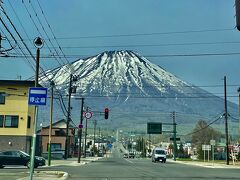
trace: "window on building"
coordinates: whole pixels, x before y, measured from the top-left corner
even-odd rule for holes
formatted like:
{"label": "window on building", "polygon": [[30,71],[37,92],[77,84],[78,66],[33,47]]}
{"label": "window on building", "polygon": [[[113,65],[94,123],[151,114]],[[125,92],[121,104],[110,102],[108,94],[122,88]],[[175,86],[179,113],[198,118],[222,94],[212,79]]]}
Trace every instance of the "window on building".
{"label": "window on building", "polygon": [[27,123],[27,128],[30,128],[31,126],[31,116],[28,116]]}
{"label": "window on building", "polygon": [[15,116],[7,115],[5,117],[5,127],[16,128],[18,128],[19,116]]}
{"label": "window on building", "polygon": [[5,93],[4,92],[0,92],[0,104],[5,104]]}
{"label": "window on building", "polygon": [[60,129],[59,130],[55,130],[55,136],[66,136],[66,134],[64,130]]}
{"label": "window on building", "polygon": [[[61,151],[62,145],[61,143],[51,143],[51,151]],[[50,145],[47,145],[47,149],[48,151],[48,146]]]}
{"label": "window on building", "polygon": [[4,117],[4,115],[0,115],[0,127],[3,127]]}

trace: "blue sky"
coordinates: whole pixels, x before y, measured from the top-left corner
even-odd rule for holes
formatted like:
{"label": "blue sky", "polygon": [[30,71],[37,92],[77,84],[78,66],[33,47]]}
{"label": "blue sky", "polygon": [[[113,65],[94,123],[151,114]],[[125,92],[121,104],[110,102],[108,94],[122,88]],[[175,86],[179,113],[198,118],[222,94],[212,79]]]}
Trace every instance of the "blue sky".
{"label": "blue sky", "polygon": [[[223,84],[223,77],[227,75],[227,80],[229,85],[228,90],[229,95],[237,96],[237,89],[240,84],[240,54],[233,55],[210,56],[205,54],[240,53],[239,47],[240,41],[240,33],[235,29],[235,17],[234,0],[118,0],[71,0],[67,1],[59,0],[30,0],[24,0],[23,2],[19,0],[3,0],[2,6],[14,24],[33,54],[35,55],[35,49],[32,42],[35,37],[40,36],[45,40],[45,44],[41,51],[42,55],[49,55],[56,51],[50,52],[49,47],[60,45],[64,53],[67,57],[68,61],[73,61],[78,58],[94,55],[107,50],[121,50],[130,49],[146,57],[152,62],[160,65],[183,80],[201,87],[218,95],[223,95],[223,87],[213,87],[211,86]],[[23,79],[34,76],[34,72],[25,58],[16,57],[18,58],[10,57],[6,58],[0,57],[0,79],[14,79],[21,74]],[[65,58],[61,58],[58,63],[55,58],[45,58],[41,60],[41,65],[45,70],[53,68],[67,62]],[[49,41],[47,35],[52,39],[51,29],[49,29],[38,3],[39,2],[46,18],[57,38],[58,43],[53,39]],[[0,15],[18,41],[19,39],[3,13]],[[0,32],[11,40],[10,34],[6,30],[0,22]],[[2,41],[2,46],[5,48],[9,47],[8,41]],[[199,56],[171,56],[174,55],[190,55],[188,54],[201,55]],[[237,102],[237,97],[231,97],[230,101]],[[13,56],[17,52],[16,50],[8,52]],[[60,50],[56,48],[57,54],[62,54]],[[42,24],[46,33],[45,34],[38,18]],[[69,55],[77,55],[70,59]],[[167,57],[162,57],[162,55],[172,55]],[[113,36],[115,35],[128,35],[126,36]],[[32,18],[30,18],[28,12],[30,13]],[[30,57],[28,61],[32,61]],[[34,11],[35,8],[37,16]]]}

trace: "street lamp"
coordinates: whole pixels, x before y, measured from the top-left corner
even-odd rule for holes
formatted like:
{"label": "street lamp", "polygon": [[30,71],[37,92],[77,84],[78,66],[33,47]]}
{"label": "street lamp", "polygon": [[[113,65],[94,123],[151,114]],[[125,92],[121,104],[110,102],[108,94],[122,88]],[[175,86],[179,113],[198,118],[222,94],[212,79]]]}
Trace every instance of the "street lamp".
{"label": "street lamp", "polygon": [[[36,140],[37,124],[38,110],[38,106],[35,106],[35,116],[34,120],[35,120],[34,124],[33,137],[32,142],[31,159],[30,176],[30,180],[32,180],[34,168],[35,153],[36,145]],[[40,48],[42,48],[44,44],[44,40],[39,37],[38,37],[34,39],[34,44],[37,49],[36,55],[36,59],[35,80],[35,87],[39,86],[38,85],[39,69],[40,53]]]}
{"label": "street lamp", "polygon": [[36,67],[35,82],[35,87],[39,86],[38,85],[39,68],[40,53],[40,49],[43,47],[44,43],[43,39],[42,39],[39,37],[37,37],[36,39],[35,37],[34,44],[37,49],[36,56]]}

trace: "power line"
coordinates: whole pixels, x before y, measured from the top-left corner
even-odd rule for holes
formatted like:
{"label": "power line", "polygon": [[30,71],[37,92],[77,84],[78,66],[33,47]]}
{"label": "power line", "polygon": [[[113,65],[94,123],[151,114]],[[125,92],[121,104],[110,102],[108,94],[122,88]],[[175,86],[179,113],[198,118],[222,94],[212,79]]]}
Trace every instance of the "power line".
{"label": "power line", "polygon": [[[48,34],[45,29],[40,19],[36,10],[30,0],[29,2],[32,8],[39,23],[42,28],[42,29],[44,32],[47,38],[55,52],[57,56],[58,57],[59,57],[63,64],[65,64],[65,62],[63,62],[61,57],[60,57],[58,52],[54,46],[48,35]],[[50,52],[50,53],[55,54],[50,50],[52,49],[48,46],[47,46]],[[69,63],[69,62],[66,58],[67,63]],[[59,62],[57,59],[58,58],[55,59]],[[63,56],[65,55],[64,53]],[[60,65],[61,67],[61,62]],[[55,55],[54,56],[55,58]]]}
{"label": "power line", "polygon": [[[81,94],[83,95],[76,95],[73,97],[71,97],[76,99],[87,98],[123,98],[140,99],[211,99],[218,98],[222,98],[225,96],[213,96],[215,95],[211,96],[134,96],[128,95],[124,96],[114,95],[87,95]],[[232,95],[234,96],[227,96],[231,98],[232,97],[239,97],[236,95],[237,96]]]}
{"label": "power line", "polygon": [[106,35],[102,35],[84,36],[66,37],[61,37],[57,39],[77,39],[94,38],[106,38],[123,37],[128,37],[145,36],[162,35],[184,34],[197,33],[215,32],[231,31],[235,29],[233,28],[224,28],[222,29],[211,29],[195,30],[181,31],[163,32],[144,33],[124,34]]}
{"label": "power line", "polygon": [[67,63],[71,64],[70,63],[66,56],[65,55],[65,54],[62,49],[54,33],[52,28],[51,28],[50,24],[47,19],[42,7],[39,1],[40,0],[37,0],[38,5],[45,20],[52,34],[54,39],[56,42],[58,46],[58,47],[64,56],[64,57],[67,62]]}
{"label": "power line", "polygon": [[207,128],[211,125],[218,121],[222,118],[223,118],[224,115],[222,115],[216,119],[208,124],[204,127],[198,130],[191,133],[189,133],[185,135],[182,136],[188,136],[194,134],[195,134]]}
{"label": "power line", "polygon": [[[30,65],[33,70],[34,70],[34,68],[32,64],[28,59],[27,55],[25,53],[22,49],[21,47],[17,42],[14,36],[5,23],[0,16],[0,20],[3,25],[12,38],[18,46],[20,49],[22,53],[24,58],[26,58]],[[0,7],[1,7],[3,12],[4,12],[5,15],[8,19],[9,21],[8,15],[7,17],[6,13],[3,8],[1,4],[0,3]],[[11,25],[14,25],[11,23],[10,21]],[[26,45],[25,42],[24,45]],[[30,52],[31,54],[31,51]]]}
{"label": "power line", "polygon": [[[35,59],[33,55],[24,41],[20,34],[17,30],[16,28],[9,17],[4,9],[0,3],[0,7],[1,6],[3,12],[7,18],[17,34],[21,41],[22,42],[29,53],[31,58],[35,61]],[[40,65],[40,69],[42,70],[42,74],[46,77],[49,82],[50,82],[50,80],[43,69],[42,69]],[[5,26],[11,35],[13,39],[17,42],[15,38],[11,33],[6,26]],[[33,19],[31,18],[37,29],[38,31],[38,29]],[[24,52],[22,51],[25,57],[26,59],[26,56]],[[64,106],[64,102],[62,100],[62,102]],[[30,18],[31,16],[31,14],[29,13]],[[26,8],[28,12],[29,12],[28,9]],[[24,29],[25,33],[27,32]],[[1,18],[0,16],[0,20],[2,20]],[[21,22],[19,19],[20,23],[21,25]],[[21,49],[20,45],[19,48]],[[23,1],[22,1],[23,3],[25,2]],[[34,71],[34,66],[33,69]],[[2,23],[4,23],[3,21]],[[39,32],[40,34],[40,31]],[[60,95],[61,97],[61,94]],[[64,114],[64,111],[63,112]]]}
{"label": "power line", "polygon": [[[218,56],[227,56],[240,55],[240,52],[228,52],[226,53],[204,53],[188,54],[170,54],[154,55],[144,55],[144,57],[149,58],[154,58],[175,57],[201,57]],[[76,54],[72,55],[66,55],[66,57],[71,58],[83,58],[85,59],[89,57],[92,57],[92,55],[87,55]],[[24,56],[19,55],[11,54],[7,57],[22,58]],[[42,55],[41,58],[56,58],[51,55]],[[160,58],[159,60],[161,60]]]}
{"label": "power line", "polygon": [[[25,3],[24,0],[22,2],[32,22],[34,26],[40,35],[42,38],[43,36],[38,27],[30,12]],[[62,65],[55,56],[54,54],[48,45],[48,43],[46,43],[46,45],[50,53],[54,59],[58,62],[61,67]],[[49,40],[49,38],[40,20],[37,15],[37,13],[35,13],[35,17],[36,16],[38,21],[47,37]],[[54,49],[57,54],[58,56],[58,52]],[[51,40],[48,41],[51,43]],[[60,59],[61,59],[61,58],[59,55]],[[53,44],[52,45],[53,47]]]}
{"label": "power line", "polygon": [[[240,41],[225,41],[221,42],[200,42],[182,43],[174,43],[156,44],[142,44],[118,45],[108,45],[90,46],[64,46],[61,48],[66,49],[90,49],[107,48],[113,48],[122,47],[126,48],[133,47],[155,47],[172,46],[177,46],[200,45],[208,45],[231,44],[240,44]],[[54,48],[56,48],[55,46]]]}

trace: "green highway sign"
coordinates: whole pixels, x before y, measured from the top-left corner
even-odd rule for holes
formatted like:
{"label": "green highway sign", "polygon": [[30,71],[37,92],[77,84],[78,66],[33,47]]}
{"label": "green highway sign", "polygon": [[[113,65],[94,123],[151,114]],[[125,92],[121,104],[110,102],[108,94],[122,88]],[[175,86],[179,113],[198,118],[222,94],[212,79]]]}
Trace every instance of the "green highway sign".
{"label": "green highway sign", "polygon": [[[174,140],[173,136],[172,138],[170,138],[171,141],[175,141]],[[180,141],[180,138],[176,138],[176,141]]]}
{"label": "green highway sign", "polygon": [[147,125],[147,134],[162,134],[162,123],[154,122],[148,122]]}

